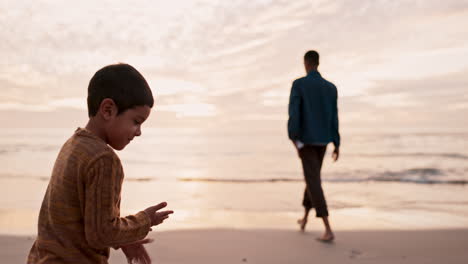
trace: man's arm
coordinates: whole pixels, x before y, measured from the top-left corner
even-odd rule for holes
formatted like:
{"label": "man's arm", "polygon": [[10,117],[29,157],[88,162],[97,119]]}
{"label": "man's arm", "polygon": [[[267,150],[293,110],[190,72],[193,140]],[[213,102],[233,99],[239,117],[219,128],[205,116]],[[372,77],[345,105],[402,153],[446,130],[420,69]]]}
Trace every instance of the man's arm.
{"label": "man's arm", "polygon": [[299,89],[297,85],[297,81],[294,81],[291,90],[289,102],[289,107],[288,111],[289,115],[288,126],[288,135],[290,139],[294,142],[294,141],[299,140],[301,124],[300,125],[301,117],[301,95]]}
{"label": "man's arm", "polygon": [[333,143],[335,147],[334,151],[333,152],[332,157],[334,161],[337,161],[339,157],[339,149],[341,141],[340,137],[339,128],[338,109],[338,93],[336,88],[335,86],[336,96],[334,102],[334,108],[333,123],[333,134],[334,132],[333,139]]}
{"label": "man's arm", "polygon": [[112,247],[117,247],[143,239],[150,232],[151,220],[147,213],[143,211],[136,214],[125,217],[120,217],[119,212],[120,189],[123,175],[121,168],[120,161],[111,153],[105,153],[96,158],[89,167],[85,182],[84,221],[86,238],[90,246],[97,248]]}

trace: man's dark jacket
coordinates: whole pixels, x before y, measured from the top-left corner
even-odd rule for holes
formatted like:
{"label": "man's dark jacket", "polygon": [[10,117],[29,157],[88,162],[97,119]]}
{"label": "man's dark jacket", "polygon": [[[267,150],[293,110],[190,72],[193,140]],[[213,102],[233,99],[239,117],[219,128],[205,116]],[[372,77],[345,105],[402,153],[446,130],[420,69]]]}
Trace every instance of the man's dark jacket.
{"label": "man's dark jacket", "polygon": [[299,140],[305,144],[314,145],[327,145],[330,141],[334,143],[335,147],[339,147],[340,141],[337,100],[338,96],[336,86],[322,77],[318,71],[310,71],[305,77],[295,80],[293,83],[290,96],[289,109],[288,132],[289,138],[294,141]]}

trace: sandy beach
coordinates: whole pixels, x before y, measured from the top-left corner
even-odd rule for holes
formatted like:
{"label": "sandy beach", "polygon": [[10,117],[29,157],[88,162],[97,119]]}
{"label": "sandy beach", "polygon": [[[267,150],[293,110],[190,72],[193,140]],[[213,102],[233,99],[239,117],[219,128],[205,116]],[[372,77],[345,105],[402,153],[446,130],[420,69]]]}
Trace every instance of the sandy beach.
{"label": "sandy beach", "polygon": [[[249,230],[227,229],[195,229],[191,230],[158,232],[150,235],[156,241],[147,247],[154,263],[165,263],[169,264],[188,263],[200,264],[215,263],[276,263],[280,264],[287,263],[373,263],[388,264],[401,263],[423,264],[437,263],[466,264],[468,259],[468,229],[401,231],[337,231],[337,241],[331,244],[320,243],[314,239],[320,234],[315,230],[304,233],[290,230],[253,229]],[[1,236],[0,239],[2,263],[24,263],[28,251],[33,241],[32,237]],[[116,264],[125,264],[126,260],[122,252],[112,250],[109,263]]]}

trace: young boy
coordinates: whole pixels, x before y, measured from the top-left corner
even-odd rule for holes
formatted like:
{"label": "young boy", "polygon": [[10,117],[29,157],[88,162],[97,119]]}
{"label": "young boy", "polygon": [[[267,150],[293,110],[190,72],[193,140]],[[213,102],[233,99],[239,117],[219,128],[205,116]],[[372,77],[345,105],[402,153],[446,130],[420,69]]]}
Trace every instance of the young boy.
{"label": "young boy", "polygon": [[108,263],[110,247],[122,249],[129,262],[135,261],[145,263],[151,263],[143,244],[150,242],[146,237],[151,227],[162,223],[173,211],[158,211],[166,206],[165,202],[148,208],[134,215],[120,217],[120,196],[124,175],[121,163],[113,149],[121,150],[137,136],[141,136],[141,125],[148,117],[154,102],[151,90],[143,76],[132,66],[125,64],[108,65],[97,71],[90,81],[87,98],[89,119],[85,129],[79,128],[63,146],[56,160],[51,177],[40,211],[38,226],[38,236],[29,253],[28,263],[100,263]]}

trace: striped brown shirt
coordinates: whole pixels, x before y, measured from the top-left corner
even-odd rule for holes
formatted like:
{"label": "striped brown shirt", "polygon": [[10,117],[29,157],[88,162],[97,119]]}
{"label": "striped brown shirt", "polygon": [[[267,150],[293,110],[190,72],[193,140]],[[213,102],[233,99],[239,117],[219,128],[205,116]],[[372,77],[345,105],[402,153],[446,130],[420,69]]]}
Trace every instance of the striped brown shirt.
{"label": "striped brown shirt", "polygon": [[64,144],[56,160],[52,174],[40,211],[38,225],[38,236],[29,253],[28,263],[101,263],[107,263],[110,247],[116,247],[142,239],[147,235],[150,229],[150,220],[144,211],[125,217],[120,217],[120,202],[121,188],[124,176],[121,162],[113,150],[102,140],[84,129],[79,128],[71,138]]}

